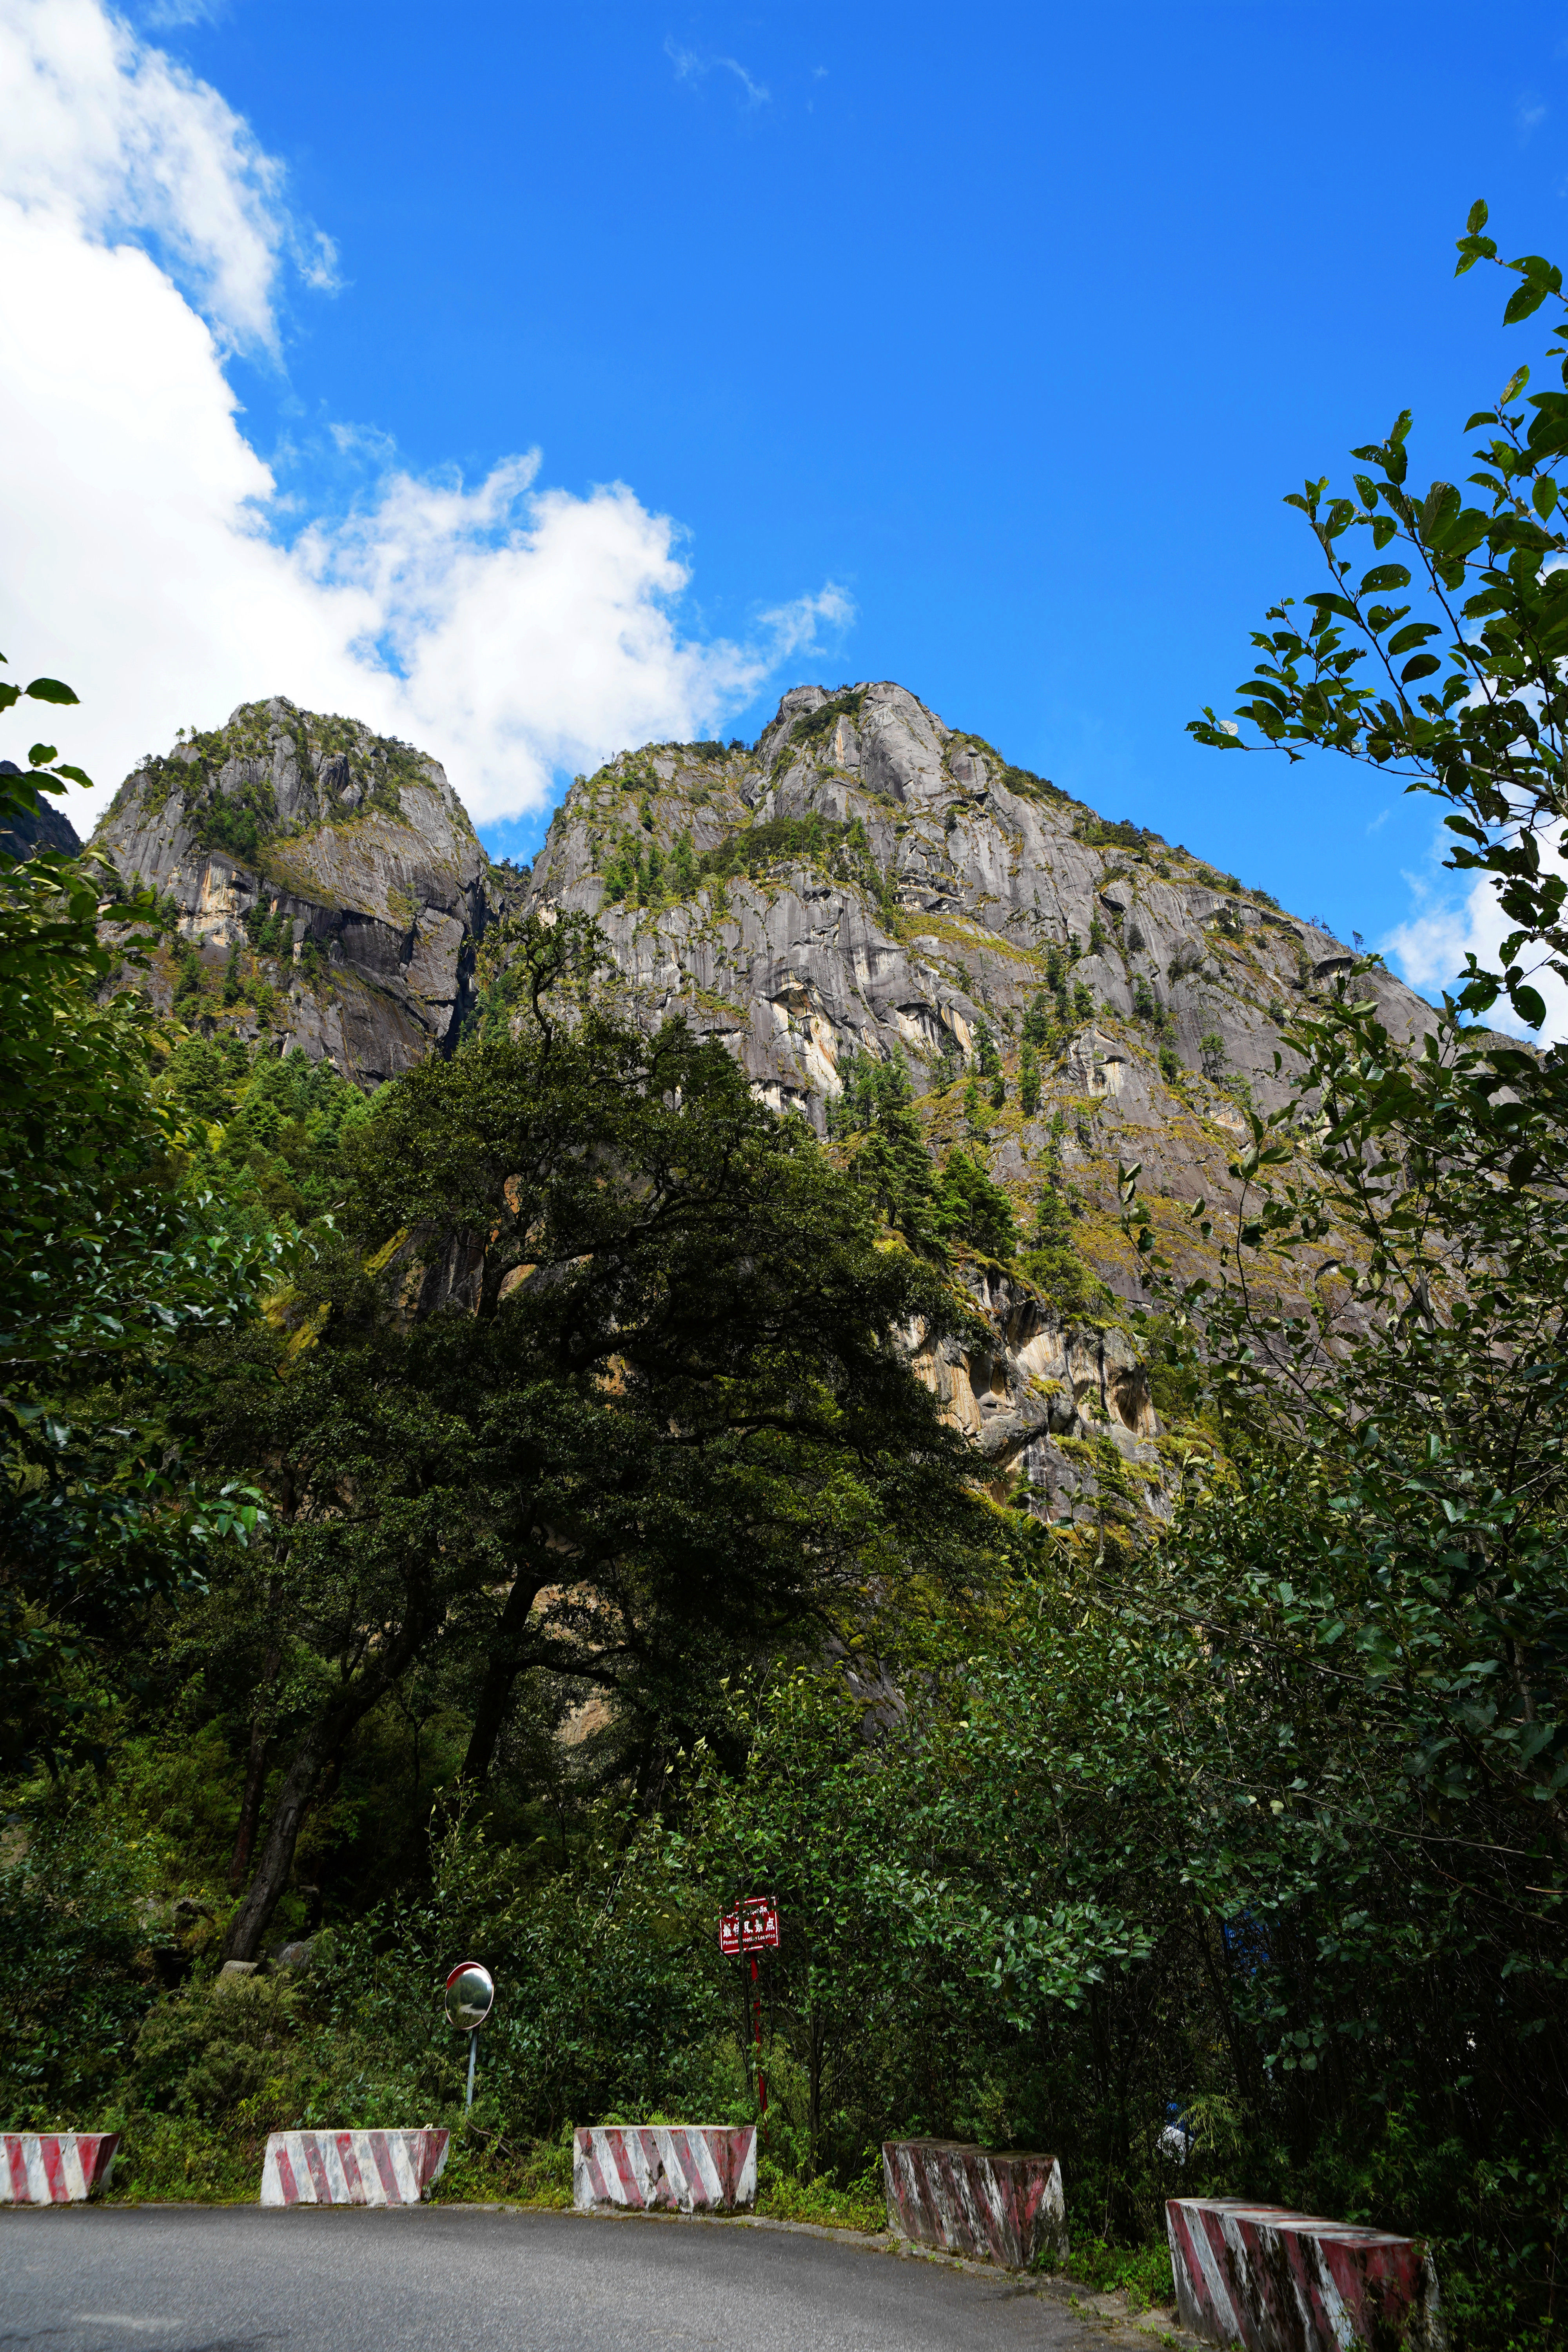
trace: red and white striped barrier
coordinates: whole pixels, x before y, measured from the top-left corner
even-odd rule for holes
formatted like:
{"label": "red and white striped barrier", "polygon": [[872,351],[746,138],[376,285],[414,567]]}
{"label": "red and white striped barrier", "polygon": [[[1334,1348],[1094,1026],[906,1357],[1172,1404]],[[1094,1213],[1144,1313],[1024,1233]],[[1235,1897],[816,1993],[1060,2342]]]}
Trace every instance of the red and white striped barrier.
{"label": "red and white striped barrier", "polygon": [[47,2204],[85,2201],[108,2182],[120,2141],[120,2134],[0,2134],[0,2204]]}
{"label": "red and white striped barrier", "polygon": [[288,2131],[270,2134],[266,2149],[259,2200],[262,2206],[281,2207],[308,2204],[397,2205],[417,2203],[446,2166],[449,2133],[445,2127],[409,2130]]}
{"label": "red and white striped barrier", "polygon": [[757,2133],[755,2125],[735,2127],[689,2126],[580,2127],[576,2132],[574,2162],[574,2201],[579,2210],[607,2207],[692,2210],[733,2210],[754,2202],[757,2186]]}
{"label": "red and white striped barrier", "polygon": [[1192,2333],[1221,2346],[1241,2345],[1247,2352],[1344,2352],[1353,2339],[1365,2346],[1400,2345],[1405,2352],[1442,2352],[1446,2342],[1434,2264],[1424,2242],[1239,2200],[1168,2200],[1166,2216],[1179,2323]]}
{"label": "red and white striped barrier", "polygon": [[1059,2161],[1053,2156],[1032,2153],[998,2154],[973,2146],[928,2137],[883,2144],[884,2183],[890,2230],[909,2240],[952,2253],[1022,2270],[1041,2253],[1064,2261],[1068,2252],[1064,2189]]}

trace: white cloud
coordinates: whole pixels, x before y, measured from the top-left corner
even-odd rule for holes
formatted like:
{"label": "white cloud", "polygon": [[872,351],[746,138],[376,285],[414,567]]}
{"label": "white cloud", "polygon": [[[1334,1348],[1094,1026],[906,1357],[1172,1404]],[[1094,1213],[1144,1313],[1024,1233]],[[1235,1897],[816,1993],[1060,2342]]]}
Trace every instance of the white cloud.
{"label": "white cloud", "polygon": [[8,557],[0,583],[0,645],[17,673],[65,676],[84,701],[49,724],[61,751],[103,781],[73,816],[84,830],[137,756],[169,743],[177,724],[216,724],[239,701],[280,692],[307,706],[353,712],[436,753],[478,819],[533,813],[555,797],[555,774],[649,736],[703,735],[761,690],[773,667],[851,619],[850,600],[835,587],[760,615],[744,645],[684,634],[678,609],[689,578],[679,527],[615,483],[581,497],[540,485],[538,453],[504,460],[479,484],[412,478],[382,436],[341,425],[334,437],[377,467],[377,488],[347,520],[320,520],[283,544],[274,474],[245,439],[223,359],[237,345],[278,349],[279,291],[289,266],[321,282],[323,251],[292,224],[279,171],[221,99],[87,0],[0,0],[0,91],[11,131],[0,151],[0,262],[7,296],[7,362],[0,379],[0,494]]}
{"label": "white cloud", "polygon": [[741,85],[748,110],[770,102],[771,93],[767,87],[755,80],[745,67],[734,58],[717,54],[708,57],[676,43],[672,37],[666,37],[665,50],[674,68],[677,79],[697,83],[716,68],[731,73]]}
{"label": "white cloud", "polygon": [[[1390,931],[1380,945],[1411,986],[1431,996],[1455,990],[1470,951],[1486,969],[1499,969],[1498,950],[1513,928],[1502,912],[1490,877],[1477,875],[1458,902],[1432,904],[1436,885],[1426,877],[1405,875],[1421,911]],[[1493,1024],[1548,1043],[1568,1039],[1568,987],[1549,969],[1531,975],[1547,1008],[1547,1021],[1540,1032],[1521,1032],[1504,999],[1500,999],[1487,1017]],[[1440,831],[1434,854],[1451,845],[1451,836]],[[1561,855],[1563,829],[1557,828],[1556,845]],[[1527,971],[1533,960],[1527,954],[1524,961]]]}
{"label": "white cloud", "polygon": [[315,286],[332,283],[335,257],[330,241],[299,223],[284,204],[284,173],[216,91],[135,36],[94,0],[0,0],[0,113],[7,126],[0,149],[0,192],[33,216],[49,217],[90,239],[142,236],[196,299],[224,342],[276,347],[275,298],[281,263],[287,258]]}

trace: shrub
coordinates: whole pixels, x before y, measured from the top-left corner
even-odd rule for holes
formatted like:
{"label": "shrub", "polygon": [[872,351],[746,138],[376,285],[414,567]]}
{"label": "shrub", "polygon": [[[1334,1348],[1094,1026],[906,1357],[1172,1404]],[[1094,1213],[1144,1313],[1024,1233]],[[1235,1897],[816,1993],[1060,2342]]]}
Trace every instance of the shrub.
{"label": "shrub", "polygon": [[961,1241],[983,1255],[1000,1260],[1009,1258],[1016,1246],[1015,1214],[1009,1196],[969,1152],[956,1148],[950,1155],[938,1184],[933,1223],[942,1237]]}

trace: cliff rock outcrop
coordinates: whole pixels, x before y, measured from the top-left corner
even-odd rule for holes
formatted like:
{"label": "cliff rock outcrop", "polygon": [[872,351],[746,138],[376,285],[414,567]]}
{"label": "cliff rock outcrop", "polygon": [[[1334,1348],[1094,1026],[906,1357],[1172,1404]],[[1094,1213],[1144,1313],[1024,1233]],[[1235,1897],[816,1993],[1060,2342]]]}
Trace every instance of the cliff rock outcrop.
{"label": "cliff rock outcrop", "polygon": [[[665,744],[624,753],[574,785],[557,813],[526,893],[530,907],[591,912],[605,934],[624,1008],[646,1024],[678,1013],[735,1053],[765,1098],[824,1125],[851,1072],[902,1055],[933,1153],[963,1145],[1010,1192],[1026,1238],[1047,1192],[1070,1203],[1075,1248],[1105,1287],[1103,1312],[1087,1318],[978,1262],[968,1276],[995,1343],[990,1349],[916,1346],[916,1361],[954,1422],[970,1430],[994,1467],[996,1486],[1056,1517],[1162,1507],[1167,1482],[1150,1380],[1116,1315],[1138,1292],[1137,1272],[1118,1221],[1118,1164],[1141,1163],[1143,1197],[1177,1262],[1205,1254],[1184,1213],[1198,1195],[1222,1204],[1247,1109],[1284,1100],[1293,1066],[1279,1034],[1290,1013],[1357,961],[1351,948],[1199,856],[1130,823],[1111,823],[889,682],[793,688],[756,745]],[[1411,1041],[1430,1017],[1425,1003],[1380,971],[1365,982],[1394,1034]]]}
{"label": "cliff rock outcrop", "polygon": [[353,720],[304,711],[282,698],[240,706],[223,728],[183,738],[166,756],[147,756],[126,780],[92,838],[128,883],[151,887],[167,904],[182,940],[213,966],[241,950],[261,963],[268,1008],[280,1014],[282,1040],[372,1086],[451,1042],[471,997],[474,946],[496,894],[489,864],[459,800],[435,760]]}
{"label": "cliff rock outcrop", "polygon": [[[1124,1128],[1166,1127],[1178,1109],[1159,1072],[1204,1073],[1273,1103],[1282,1087],[1272,1067],[1279,1021],[1293,1002],[1355,961],[1344,943],[1154,834],[1112,823],[940,719],[899,685],[881,682],[828,692],[812,685],[791,690],[756,746],[664,745],[622,755],[567,794],[533,873],[528,901],[596,913],[627,992],[645,1019],[675,1010],[729,1042],[768,1098],[822,1122],[847,1050],[881,1058],[897,1048],[923,1068],[947,1050],[969,1060],[982,1019],[1012,1033],[1032,996],[1050,982],[1053,949],[1070,964],[1069,1008],[1090,999],[1064,1059],[1062,1076]],[[1370,982],[1395,1034],[1413,1036],[1427,1008],[1390,975]]]}
{"label": "cliff rock outcrop", "polygon": [[[1140,1162],[1144,1202],[1178,1264],[1205,1253],[1183,1211],[1200,1194],[1220,1204],[1248,1108],[1282,1101],[1291,1073],[1280,1033],[1290,1013],[1355,962],[1350,947],[1178,844],[1099,814],[888,682],[791,689],[756,744],[668,743],[621,753],[566,794],[531,876],[490,865],[437,763],[353,721],[308,713],[281,699],[242,707],[224,728],[141,763],[95,835],[128,880],[140,877],[172,902],[186,1014],[259,1027],[371,1085],[452,1042],[484,982],[482,936],[498,913],[584,911],[598,919],[613,961],[603,985],[639,1024],[678,1014],[735,1054],[765,1099],[825,1129],[847,1081],[901,1056],[933,1158],[962,1148],[1007,1190],[1025,1240],[1070,1237],[1089,1285],[1053,1293],[1047,1251],[1021,1273],[973,1254],[965,1276],[990,1338],[984,1348],[910,1339],[921,1375],[986,1454],[996,1487],[1056,1517],[1163,1508],[1167,1470],[1151,1381],[1124,1325],[1139,1276],[1117,1218],[1118,1163]],[[1379,971],[1365,981],[1393,1034],[1412,1041],[1431,1017],[1421,999]],[[195,956],[226,970],[226,1011],[191,977]]]}

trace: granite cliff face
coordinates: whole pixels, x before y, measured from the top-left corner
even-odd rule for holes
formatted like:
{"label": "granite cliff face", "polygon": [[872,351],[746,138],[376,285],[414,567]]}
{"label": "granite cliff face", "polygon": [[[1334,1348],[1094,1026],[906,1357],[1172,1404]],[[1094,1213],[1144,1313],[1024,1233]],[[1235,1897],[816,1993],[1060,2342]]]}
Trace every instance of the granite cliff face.
{"label": "granite cliff face", "polygon": [[[1354,961],[1349,947],[1156,835],[1110,824],[973,736],[950,728],[897,684],[870,684],[829,693],[811,685],[790,691],[755,748],[664,745],[624,755],[574,788],[556,815],[527,894],[530,905],[581,908],[599,916],[627,996],[644,1019],[676,1011],[730,1043],[768,1098],[822,1122],[847,1050],[879,1058],[901,1049],[919,1070],[947,1050],[971,1059],[980,1020],[1013,1034],[1031,997],[1050,982],[1051,950],[1069,960],[1071,1004],[1092,998],[1053,1083],[1123,1129],[1163,1129],[1183,1109],[1160,1074],[1212,1075],[1203,1104],[1233,1129],[1237,1085],[1271,1104],[1282,1090],[1272,1066],[1279,1019],[1291,1003]],[[1379,974],[1372,982],[1391,1028],[1408,1038],[1426,1008],[1395,980]],[[730,871],[682,883],[681,835],[696,861],[735,845]],[[826,821],[814,847],[807,837],[813,817]]]}
{"label": "granite cliff face", "polygon": [[[895,683],[792,689],[756,746],[661,745],[622,755],[574,786],[557,814],[526,894],[530,907],[596,915],[616,961],[612,987],[640,1023],[678,1013],[734,1051],[766,1099],[825,1125],[847,1076],[902,1055],[933,1154],[963,1145],[1008,1189],[1026,1236],[1045,1199],[1071,1205],[1074,1248],[1110,1294],[1099,1313],[1077,1319],[1014,1276],[976,1261],[967,1277],[995,1340],[989,1351],[917,1345],[922,1373],[993,1463],[998,1494],[1027,1486],[1036,1507],[1055,1517],[1163,1506],[1165,1468],[1151,1383],[1117,1312],[1138,1296],[1137,1271],[1118,1222],[1117,1163],[1141,1163],[1142,1193],[1178,1264],[1202,1254],[1184,1211],[1198,1195],[1221,1204],[1248,1104],[1270,1108],[1288,1094],[1291,1058],[1274,1067],[1287,1016],[1355,961],[1348,946],[1157,834],[1110,823],[936,714]],[[1419,1034],[1428,1008],[1389,975],[1369,981],[1395,1036]]]}
{"label": "granite cliff face", "polygon": [[177,919],[177,938],[215,969],[243,954],[247,985],[228,1022],[245,1036],[265,1024],[316,1059],[329,1055],[344,1073],[372,1086],[450,1043],[471,996],[474,944],[501,891],[460,803],[435,760],[350,719],[303,711],[282,698],[239,707],[223,728],[180,740],[167,756],[148,756],[126,781],[92,838],[127,881],[153,887]]}
{"label": "granite cliff face", "polygon": [[[1069,1237],[1088,1293],[971,1255],[963,1274],[990,1336],[983,1348],[910,1338],[921,1372],[988,1457],[996,1488],[1056,1518],[1164,1508],[1168,1464],[1152,1388],[1124,1321],[1139,1276],[1118,1221],[1117,1163],[1140,1162],[1143,1200],[1178,1264],[1202,1253],[1184,1210],[1198,1194],[1222,1204],[1247,1106],[1272,1107],[1289,1091],[1289,1057],[1276,1070],[1282,1023],[1355,961],[1348,946],[1185,849],[1128,824],[1111,824],[889,682],[793,688],[756,745],[663,744],[624,753],[572,786],[531,876],[489,863],[439,766],[407,747],[275,698],[138,768],[94,837],[128,879],[138,876],[174,901],[183,1015],[272,1034],[370,1085],[451,1043],[484,982],[484,933],[498,913],[584,911],[597,918],[613,960],[603,986],[641,1024],[678,1014],[734,1052],[765,1099],[826,1128],[847,1084],[901,1055],[933,1158],[963,1149],[1009,1192],[1024,1237]],[[1428,1008],[1389,976],[1368,982],[1394,1035],[1417,1036]],[[191,978],[194,953],[225,969],[227,1010]]]}

